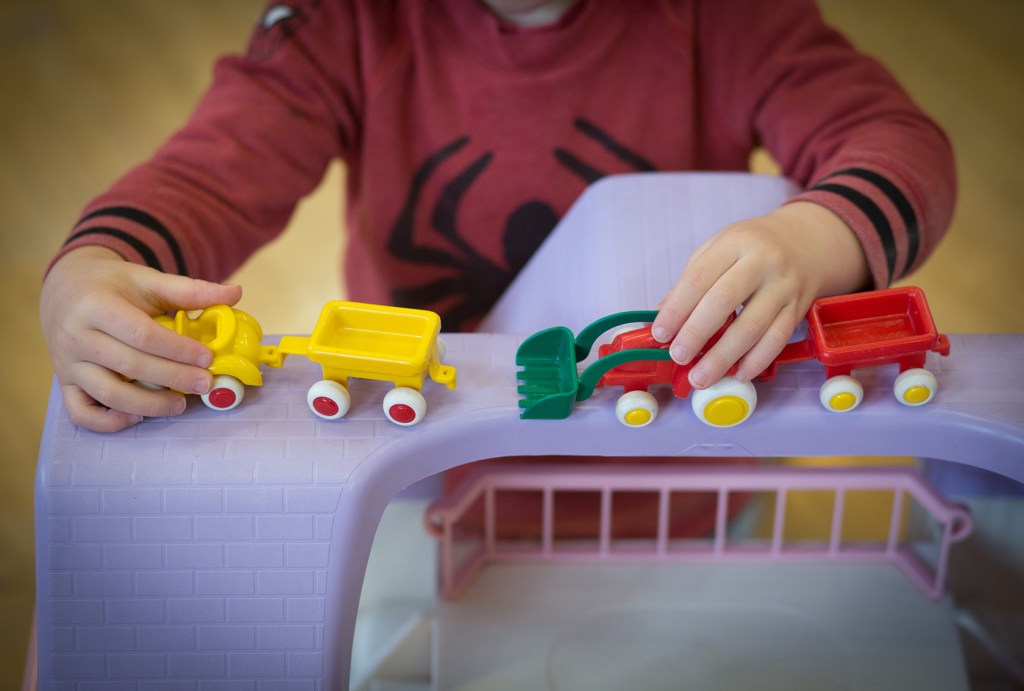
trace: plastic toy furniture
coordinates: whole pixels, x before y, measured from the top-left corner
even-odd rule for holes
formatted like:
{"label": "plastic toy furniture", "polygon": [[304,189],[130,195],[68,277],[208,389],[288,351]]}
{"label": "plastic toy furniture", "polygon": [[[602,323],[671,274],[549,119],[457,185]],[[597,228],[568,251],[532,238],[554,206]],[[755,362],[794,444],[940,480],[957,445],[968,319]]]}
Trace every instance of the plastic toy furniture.
{"label": "plastic toy furniture", "polygon": [[[807,316],[809,336],[788,344],[757,380],[773,380],[780,365],[818,358],[825,366],[825,381],[820,390],[820,401],[827,410],[844,413],[857,408],[864,396],[863,387],[852,375],[853,370],[895,363],[901,371],[893,386],[897,400],[909,406],[923,405],[934,397],[937,387],[935,376],[923,367],[927,352],[949,355],[948,337],[937,333],[923,292],[916,288],[906,287],[814,300]],[[704,351],[689,365],[679,365],[669,360],[668,347],[651,337],[649,325],[623,333],[598,349],[598,358],[578,374],[578,365],[588,357],[596,339],[612,327],[634,322],[652,322],[657,311],[632,311],[611,315],[588,325],[574,340],[572,332],[563,326],[547,329],[527,338],[517,352],[516,363],[520,368],[523,419],[558,419],[568,417],[575,402],[589,399],[596,387],[621,386],[625,391],[616,404],[616,417],[628,427],[645,427],[656,418],[659,406],[649,387],[668,384],[679,399],[691,395],[688,373]],[[753,384],[734,379],[735,364],[718,383],[692,394],[692,406],[698,418],[711,426],[726,427],[741,423],[753,413],[758,398]],[[704,348],[709,350],[733,321],[729,319]]]}
{"label": "plastic toy furniture", "polygon": [[209,369],[214,375],[213,388],[201,397],[206,406],[216,410],[230,410],[239,404],[244,396],[245,386],[260,386],[263,382],[260,366],[265,364],[276,368],[283,364],[283,356],[276,347],[262,344],[263,332],[258,322],[244,311],[225,305],[210,306],[193,319],[185,310],[179,311],[172,317],[163,315],[155,317],[156,321],[177,333],[201,342],[211,349],[214,356]]}
{"label": "plastic toy furniture", "polygon": [[866,455],[918,455],[971,464],[1024,482],[1024,412],[1018,398],[1024,384],[1024,336],[951,335],[951,356],[928,363],[942,391],[930,405],[911,409],[877,391],[892,384],[893,376],[881,369],[866,392],[866,403],[849,415],[824,414],[817,396],[824,368],[816,362],[795,363],[774,380],[760,385],[761,414],[733,428],[711,428],[669,405],[638,446],[635,432],[607,423],[612,391],[599,390],[566,420],[521,420],[511,362],[520,338],[490,334],[447,335],[450,361],[466,375],[456,392],[425,391],[432,414],[408,430],[389,423],[380,405],[390,383],[362,381],[345,426],[320,421],[308,414],[304,392],[321,375],[314,363],[298,358],[267,374],[265,386],[251,391],[246,405],[224,414],[194,406],[174,420],[152,420],[113,436],[92,434],[72,426],[54,389],[40,454],[36,519],[40,686],[48,690],[72,679],[112,680],[131,675],[195,681],[273,679],[323,683],[323,688],[344,688],[364,568],[380,516],[391,499],[404,488],[453,466],[486,458],[543,453],[580,456],[699,455],[703,456]]}
{"label": "plastic toy furniture", "polygon": [[346,415],[351,403],[348,387],[348,377],[394,382],[395,388],[386,395],[383,405],[386,417],[395,424],[407,426],[420,422],[426,412],[426,402],[420,392],[425,374],[451,389],[456,388],[456,369],[442,364],[444,346],[439,342],[440,322],[438,315],[430,311],[333,300],[326,304],[310,337],[282,337],[279,347],[280,353],[303,355],[322,365],[324,378],[310,386],[307,395],[308,407],[322,419],[336,419]]}
{"label": "plastic toy furniture", "polygon": [[[374,533],[388,503],[406,487],[450,468],[478,460],[518,455],[764,457],[795,455],[912,455],[976,466],[1024,483],[1024,335],[950,335],[950,357],[927,353],[926,366],[935,376],[941,393],[928,405],[909,409],[888,393],[895,377],[889,368],[874,368],[866,374],[864,403],[848,415],[824,415],[818,396],[825,369],[818,361],[792,363],[758,388],[760,414],[733,428],[710,427],[667,405],[637,445],[637,433],[607,423],[614,392],[600,388],[565,420],[520,420],[513,358],[525,335],[555,323],[579,329],[598,317],[633,306],[655,304],[676,260],[684,260],[688,247],[730,217],[698,213],[704,206],[741,214],[776,205],[786,186],[769,178],[714,176],[641,176],[604,181],[588,191],[522,274],[546,297],[538,302],[527,284],[513,284],[509,301],[527,300],[521,310],[502,300],[507,321],[486,333],[445,335],[448,362],[459,370],[459,388],[423,387],[430,414],[414,427],[402,429],[388,421],[381,405],[393,382],[350,378],[352,404],[343,426],[309,415],[306,393],[311,384],[325,377],[317,362],[291,357],[282,368],[266,372],[264,385],[247,391],[246,405],[223,413],[196,404],[174,419],[152,419],[117,434],[93,434],[73,426],[63,408],[59,388],[52,391],[39,457],[36,502],[39,683],[42,690],[130,685],[134,679],[158,685],[344,689],[348,683],[355,617]],[[583,252],[555,256],[565,240]],[[598,286],[587,279],[612,266]]]}

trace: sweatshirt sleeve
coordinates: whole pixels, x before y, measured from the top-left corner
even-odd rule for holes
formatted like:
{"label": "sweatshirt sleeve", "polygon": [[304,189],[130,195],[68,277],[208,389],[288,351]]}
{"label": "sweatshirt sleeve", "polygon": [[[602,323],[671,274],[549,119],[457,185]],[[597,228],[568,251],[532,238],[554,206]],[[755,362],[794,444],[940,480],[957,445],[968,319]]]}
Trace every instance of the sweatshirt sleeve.
{"label": "sweatshirt sleeve", "polygon": [[702,79],[706,81],[715,133],[742,146],[763,145],[777,160],[784,173],[806,189],[794,199],[814,202],[832,210],[854,230],[865,252],[875,287],[884,287],[916,269],[934,249],[950,224],[956,195],[956,179],[952,149],[943,131],[916,106],[888,71],[875,60],[855,50],[845,38],[825,24],[813,0],[778,0],[769,4],[756,0],[714,0],[702,4],[698,29]]}
{"label": "sweatshirt sleeve", "polygon": [[225,279],[258,248],[276,237],[286,225],[298,201],[316,187],[333,157],[350,155],[359,135],[360,54],[356,40],[359,19],[345,1],[293,0],[287,3],[273,2],[252,34],[247,55],[221,58],[215,66],[212,83],[187,123],[145,162],[129,172],[87,206],[57,257],[84,244],[106,246],[129,260],[166,272],[219,281]]}

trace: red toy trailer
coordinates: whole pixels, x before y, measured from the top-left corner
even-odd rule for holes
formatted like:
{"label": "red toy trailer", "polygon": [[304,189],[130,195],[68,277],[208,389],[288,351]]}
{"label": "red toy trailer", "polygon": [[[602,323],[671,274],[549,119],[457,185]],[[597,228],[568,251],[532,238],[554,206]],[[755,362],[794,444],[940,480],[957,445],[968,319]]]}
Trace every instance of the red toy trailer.
{"label": "red toy trailer", "polygon": [[[522,418],[563,418],[569,415],[575,402],[587,399],[597,386],[621,386],[625,389],[616,406],[617,418],[628,426],[645,426],[656,418],[659,404],[647,389],[656,385],[670,385],[677,398],[691,397],[692,406],[699,419],[713,426],[732,426],[746,420],[756,407],[756,390],[752,383],[734,379],[735,367],[710,388],[694,391],[687,380],[692,364],[683,366],[671,361],[666,345],[654,340],[647,325],[618,335],[608,344],[598,347],[598,359],[579,373],[577,364],[586,359],[596,339],[609,329],[629,323],[653,321],[656,311],[636,311],[614,314],[594,322],[576,336],[563,326],[544,330],[525,340],[518,352]],[[909,287],[817,299],[807,315],[808,337],[788,345],[757,380],[773,379],[780,364],[817,359],[825,365],[826,379],[819,392],[823,407],[836,412],[853,411],[863,398],[863,386],[852,375],[853,370],[895,363],[901,369],[893,387],[898,400],[907,405],[922,405],[934,397],[937,387],[935,377],[923,367],[928,351],[948,355],[949,339],[937,332],[922,290]],[[704,348],[710,347],[731,323],[731,318]]]}

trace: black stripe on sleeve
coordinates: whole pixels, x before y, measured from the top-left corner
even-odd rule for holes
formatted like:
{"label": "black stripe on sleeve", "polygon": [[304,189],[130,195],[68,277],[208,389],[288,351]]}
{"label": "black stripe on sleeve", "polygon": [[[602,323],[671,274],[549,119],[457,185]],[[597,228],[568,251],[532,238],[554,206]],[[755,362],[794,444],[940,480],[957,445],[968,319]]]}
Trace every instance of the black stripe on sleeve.
{"label": "black stripe on sleeve", "polygon": [[159,235],[167,244],[176,262],[176,270],[179,275],[188,275],[183,254],[177,240],[161,222],[146,212],[130,207],[107,207],[95,211],[80,219],[77,225],[99,217],[111,216],[125,219],[143,226]]}
{"label": "black stripe on sleeve", "polygon": [[835,194],[845,199],[853,204],[869,219],[880,239],[886,260],[887,270],[886,286],[892,281],[896,260],[896,250],[895,241],[892,229],[884,213],[870,198],[854,189],[843,185],[829,183],[817,185],[810,189]]}
{"label": "black stripe on sleeve", "polygon": [[907,235],[907,256],[901,275],[906,274],[917,259],[920,248],[920,230],[918,221],[915,211],[902,191],[892,182],[887,178],[874,171],[860,168],[848,168],[829,175],[826,179],[844,175],[857,177],[872,184],[885,194],[897,209],[905,226]]}
{"label": "black stripe on sleeve", "polygon": [[137,238],[123,231],[117,229],[104,227],[92,227],[74,234],[65,242],[65,246],[71,243],[76,239],[90,235],[107,235],[118,239],[128,244],[140,254],[147,266],[157,270],[163,272],[162,266],[153,250]]}

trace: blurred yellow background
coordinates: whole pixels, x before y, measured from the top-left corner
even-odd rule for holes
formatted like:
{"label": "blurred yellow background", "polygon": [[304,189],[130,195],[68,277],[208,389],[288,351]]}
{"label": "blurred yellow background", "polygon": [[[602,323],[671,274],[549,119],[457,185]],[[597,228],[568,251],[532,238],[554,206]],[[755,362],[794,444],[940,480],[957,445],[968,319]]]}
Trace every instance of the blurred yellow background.
{"label": "blurred yellow background", "polygon": [[[0,470],[0,610],[7,614],[0,630],[0,688],[13,688],[20,680],[34,594],[32,516],[34,466],[52,374],[37,324],[37,302],[42,271],[88,199],[153,150],[186,117],[208,80],[211,61],[222,52],[241,50],[261,8],[263,0],[5,0],[0,20],[0,198],[4,212],[0,241],[0,311],[5,317],[0,383],[5,394],[0,425],[3,459]],[[926,267],[909,281],[925,288],[939,327],[946,332],[1024,332],[1024,166],[1024,4],[1018,0],[857,0],[822,0],[825,17],[848,34],[860,48],[887,63],[921,105],[945,127],[953,140],[959,163],[961,194],[953,230]],[[246,288],[242,305],[257,313],[267,333],[308,332],[310,319],[327,299],[339,296],[340,168],[335,167],[320,190],[300,208],[292,232],[257,257],[233,280]]]}

